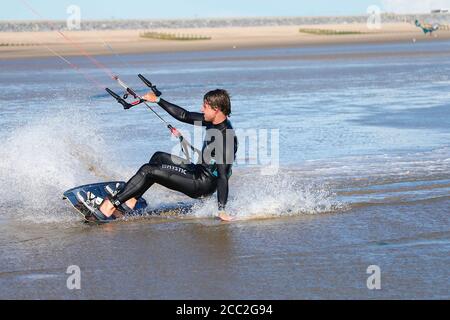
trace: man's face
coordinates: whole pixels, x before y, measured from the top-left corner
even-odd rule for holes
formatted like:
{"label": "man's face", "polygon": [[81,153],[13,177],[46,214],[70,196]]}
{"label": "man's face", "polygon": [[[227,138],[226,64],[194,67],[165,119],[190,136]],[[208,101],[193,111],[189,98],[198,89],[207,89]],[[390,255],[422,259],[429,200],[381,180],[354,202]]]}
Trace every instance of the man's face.
{"label": "man's face", "polygon": [[201,111],[204,115],[204,119],[209,122],[212,122],[217,114],[218,113],[218,109],[213,109],[205,100],[202,106]]}

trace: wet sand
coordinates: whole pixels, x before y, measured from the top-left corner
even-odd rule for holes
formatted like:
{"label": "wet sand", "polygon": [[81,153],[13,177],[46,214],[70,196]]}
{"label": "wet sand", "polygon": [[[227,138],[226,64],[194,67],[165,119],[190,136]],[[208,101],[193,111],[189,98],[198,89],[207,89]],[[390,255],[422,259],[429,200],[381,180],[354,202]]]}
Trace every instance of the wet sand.
{"label": "wet sand", "polygon": [[[448,299],[448,250],[450,235],[441,222],[448,220],[448,207],[450,203],[448,199],[422,203],[357,208],[345,213],[301,216],[297,217],[225,223],[211,219],[181,220],[141,219],[137,221],[116,223],[98,227],[85,226],[80,223],[66,226],[55,224],[27,226],[25,231],[20,224],[11,222],[0,223],[0,230],[9,232],[13,237],[1,238],[2,254],[0,281],[2,299],[319,299],[410,299],[427,298]],[[369,276],[366,272],[369,265],[379,265],[382,273],[382,290],[369,290],[365,284]],[[65,272],[71,264],[81,268],[81,290],[68,290],[65,284],[69,275]],[[390,218],[380,219],[380,214]],[[427,226],[420,225],[427,220]]]}
{"label": "wet sand", "polygon": [[[203,51],[233,49],[270,48],[326,45],[339,44],[375,43],[405,42],[420,41],[430,41],[450,39],[450,31],[440,30],[432,36],[425,36],[420,29],[411,24],[403,23],[383,24],[381,29],[369,30],[365,24],[322,25],[281,26],[259,27],[202,28],[182,29],[156,29],[151,31],[204,36],[211,37],[211,40],[186,41],[145,39],[138,36],[143,30],[87,31],[70,31],[64,32],[68,37],[81,46],[88,52],[95,55],[112,54],[106,44],[111,45],[116,53],[122,54],[129,53],[144,53],[190,51]],[[2,32],[0,36],[0,43],[17,44],[13,46],[0,46],[0,58],[5,59],[49,56],[53,55],[46,46],[65,56],[81,55],[79,49],[65,40],[56,32]],[[361,32],[361,34],[341,35],[314,35],[299,32],[299,28],[308,29],[321,29],[341,31]]]}

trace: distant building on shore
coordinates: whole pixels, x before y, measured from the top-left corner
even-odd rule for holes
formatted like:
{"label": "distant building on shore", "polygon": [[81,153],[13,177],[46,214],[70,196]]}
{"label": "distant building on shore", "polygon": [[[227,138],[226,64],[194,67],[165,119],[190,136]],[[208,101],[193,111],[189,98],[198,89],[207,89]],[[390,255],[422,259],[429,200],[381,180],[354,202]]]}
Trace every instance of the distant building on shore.
{"label": "distant building on shore", "polygon": [[431,10],[431,14],[442,13],[448,13],[449,11],[449,9],[434,9],[436,10]]}

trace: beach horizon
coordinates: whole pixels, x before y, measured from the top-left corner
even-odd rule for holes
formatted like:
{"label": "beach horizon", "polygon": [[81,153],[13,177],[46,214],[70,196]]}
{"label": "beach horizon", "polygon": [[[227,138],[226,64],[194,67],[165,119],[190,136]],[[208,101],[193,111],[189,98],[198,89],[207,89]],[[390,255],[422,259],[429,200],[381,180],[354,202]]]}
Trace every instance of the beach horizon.
{"label": "beach horizon", "polygon": [[[442,30],[432,35],[424,35],[421,30],[411,23],[397,22],[381,24],[380,29],[369,29],[366,23],[314,24],[300,25],[209,27],[137,29],[125,30],[95,30],[63,31],[69,38],[80,45],[90,54],[94,55],[158,53],[171,52],[208,51],[244,49],[258,49],[317,46],[400,42],[406,43],[442,41],[450,39],[450,31]],[[0,59],[34,58],[54,56],[52,50],[64,56],[77,56],[81,55],[79,50],[64,39],[55,31],[5,31],[0,33]],[[143,37],[144,33],[149,31],[158,35],[169,36],[164,39]],[[189,39],[189,37],[202,39]]]}

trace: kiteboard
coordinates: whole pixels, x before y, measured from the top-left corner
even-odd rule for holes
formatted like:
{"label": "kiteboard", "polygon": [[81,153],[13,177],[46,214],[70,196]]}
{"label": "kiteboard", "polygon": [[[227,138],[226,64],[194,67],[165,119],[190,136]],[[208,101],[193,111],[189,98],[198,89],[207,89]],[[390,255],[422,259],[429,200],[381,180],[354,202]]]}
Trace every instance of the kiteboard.
{"label": "kiteboard", "polygon": [[[98,224],[101,223],[106,223],[103,221],[99,221],[91,212],[81,200],[77,197],[77,193],[82,192],[86,193],[91,192],[98,197],[103,199],[111,195],[107,190],[107,186],[122,189],[126,183],[122,181],[110,181],[108,182],[104,182],[84,185],[75,187],[64,192],[63,195],[63,200],[66,200],[75,211],[78,214],[82,217],[85,222]],[[192,209],[192,205],[184,203],[176,203],[169,206],[162,206],[156,209],[150,210],[145,199],[141,197],[139,198],[133,211],[127,213],[127,216],[155,216],[164,218],[173,217],[186,217],[187,213]],[[232,217],[227,215],[225,216],[219,216],[214,218],[227,222],[238,221],[237,217]],[[117,215],[113,221],[117,221],[124,220],[125,216],[123,215]]]}
{"label": "kiteboard", "polygon": [[[98,223],[99,221],[93,216],[91,212],[82,202],[78,200],[77,193],[82,192],[86,193],[91,192],[98,197],[103,199],[110,195],[106,188],[108,185],[116,187],[121,188],[126,184],[122,181],[111,181],[109,182],[104,182],[84,185],[75,187],[64,192],[63,195],[63,200],[67,200],[68,202],[83,219],[87,222],[91,222]],[[145,214],[147,206],[147,202],[142,197],[139,198],[133,211],[126,214],[134,215]],[[123,215],[115,216],[116,220],[117,219],[123,218]]]}

